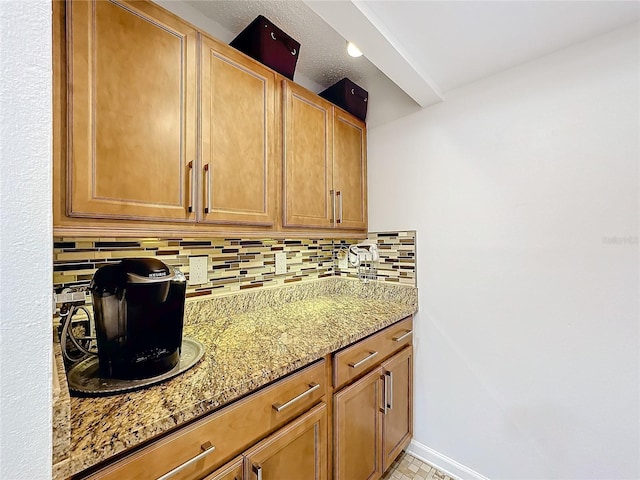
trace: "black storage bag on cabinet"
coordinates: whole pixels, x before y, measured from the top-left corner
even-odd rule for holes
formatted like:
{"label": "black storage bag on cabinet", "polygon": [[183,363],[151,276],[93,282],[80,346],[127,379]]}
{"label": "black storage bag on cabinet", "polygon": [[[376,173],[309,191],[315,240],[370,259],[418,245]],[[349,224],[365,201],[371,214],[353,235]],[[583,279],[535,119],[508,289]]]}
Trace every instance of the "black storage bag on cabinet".
{"label": "black storage bag on cabinet", "polygon": [[292,80],[294,75],[300,47],[300,43],[293,39],[265,17],[260,15],[243,30],[237,35],[230,45]]}
{"label": "black storage bag on cabinet", "polygon": [[347,78],[344,78],[322,92],[319,95],[347,111],[363,121],[365,120],[367,111],[368,96],[368,92]]}

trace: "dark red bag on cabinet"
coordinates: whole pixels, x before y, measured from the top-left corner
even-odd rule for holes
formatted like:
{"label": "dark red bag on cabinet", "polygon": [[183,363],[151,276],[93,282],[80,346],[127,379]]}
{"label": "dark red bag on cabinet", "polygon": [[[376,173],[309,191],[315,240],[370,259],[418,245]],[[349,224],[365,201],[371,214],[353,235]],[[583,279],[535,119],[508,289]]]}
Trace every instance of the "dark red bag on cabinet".
{"label": "dark red bag on cabinet", "polygon": [[367,111],[368,96],[368,92],[347,78],[344,78],[322,92],[319,95],[347,111],[363,121],[365,120]]}
{"label": "dark red bag on cabinet", "polygon": [[300,43],[293,39],[270,21],[260,14],[256,19],[237,35],[230,45],[292,80],[294,75],[300,47]]}

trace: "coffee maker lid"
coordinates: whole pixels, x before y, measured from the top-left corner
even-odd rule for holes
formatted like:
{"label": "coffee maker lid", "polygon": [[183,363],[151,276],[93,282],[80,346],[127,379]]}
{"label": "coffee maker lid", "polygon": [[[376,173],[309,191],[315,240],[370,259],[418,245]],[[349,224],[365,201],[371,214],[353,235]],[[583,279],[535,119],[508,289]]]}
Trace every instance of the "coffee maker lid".
{"label": "coffee maker lid", "polygon": [[121,267],[127,279],[127,283],[153,283],[164,282],[172,280],[175,275],[173,270],[160,260],[153,258],[134,258],[122,260]]}

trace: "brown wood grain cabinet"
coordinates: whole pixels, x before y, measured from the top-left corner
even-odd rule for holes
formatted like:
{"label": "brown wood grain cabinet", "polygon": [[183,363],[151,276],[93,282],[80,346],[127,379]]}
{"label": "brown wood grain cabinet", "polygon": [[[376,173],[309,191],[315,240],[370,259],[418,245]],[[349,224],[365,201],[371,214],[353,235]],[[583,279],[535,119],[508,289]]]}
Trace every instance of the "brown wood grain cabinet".
{"label": "brown wood grain cabinet", "polygon": [[208,37],[202,35],[201,54],[201,152],[200,178],[202,182],[201,220],[205,222],[270,226],[274,224],[276,213],[276,155],[275,72],[256,63],[247,62],[246,57],[235,50]]}
{"label": "brown wood grain cabinet", "polygon": [[328,388],[326,381],[326,361],[321,360],[262,389],[237,402],[230,405],[168,435],[117,462],[109,465],[86,477],[92,480],[144,480],[160,478],[172,471],[171,480],[201,479],[242,453],[267,435],[280,429],[324,399]]}
{"label": "brown wood grain cabinet", "polygon": [[208,36],[152,2],[120,0],[54,1],[54,231],[56,235],[98,236],[205,235],[285,236],[297,233],[333,236],[343,229],[355,238],[367,234],[366,150],[366,124],[231,47]]}
{"label": "brown wood grain cabinet", "polygon": [[343,389],[334,396],[334,461],[335,479],[347,480],[352,479],[368,480],[381,477],[382,472],[381,452],[379,447],[381,440],[381,417],[379,412],[382,407],[382,384],[379,370],[375,370],[352,385]]}
{"label": "brown wood grain cabinet", "polygon": [[363,122],[337,108],[334,108],[333,123],[333,188],[336,201],[336,228],[345,229],[367,229],[367,174],[366,151],[366,126]]}
{"label": "brown wood grain cabinet", "polygon": [[355,230],[367,230],[366,128],[365,124],[318,96],[291,82],[283,80],[283,101],[284,129],[283,133],[284,153],[284,204],[283,227],[310,227]]}
{"label": "brown wood grain cabinet", "polygon": [[333,468],[335,480],[376,480],[388,469],[393,461],[408,445],[412,437],[413,409],[412,397],[413,379],[412,318],[409,317],[338,352],[333,355],[333,380],[334,386],[333,435],[334,439]]}
{"label": "brown wood grain cabinet", "polygon": [[[408,317],[275,382],[223,408],[159,438],[121,458],[77,475],[73,479],[108,480],[145,480],[152,478],[179,480],[279,480],[287,479],[316,480],[374,480],[379,478],[408,444],[412,435],[412,318]],[[374,348],[379,349],[374,361],[362,363],[360,357]],[[357,373],[347,377],[337,374],[346,367]]]}
{"label": "brown wood grain cabinet", "polygon": [[380,478],[403,449],[407,447],[412,435],[412,347],[407,347],[377,368],[354,383],[334,395],[334,480],[374,480]]}
{"label": "brown wood grain cabinet", "polygon": [[245,453],[245,478],[252,480],[282,480],[286,479],[327,480],[327,411],[325,403],[321,403],[310,411],[261,442]]}
{"label": "brown wood grain cabinet", "polygon": [[68,108],[69,112],[67,182],[67,215],[80,217],[185,221],[194,220],[194,213],[189,210],[190,182],[189,165],[196,157],[197,35],[195,29],[150,3],[140,2],[93,1],[74,2],[67,1],[67,7]]}
{"label": "brown wood grain cabinet", "polygon": [[333,191],[333,151],[331,147],[333,136],[332,104],[307,90],[291,82],[283,81],[283,101],[284,129],[283,133],[284,155],[284,172],[283,177],[284,207],[283,226],[333,228],[335,215],[335,201]]}
{"label": "brown wood grain cabinet", "polygon": [[413,358],[412,346],[403,350],[387,361],[382,364],[383,386],[383,391],[386,395],[386,408],[383,408],[382,425],[382,472],[386,471],[395,459],[408,444],[412,436],[413,410],[412,406],[413,378],[412,370]]}

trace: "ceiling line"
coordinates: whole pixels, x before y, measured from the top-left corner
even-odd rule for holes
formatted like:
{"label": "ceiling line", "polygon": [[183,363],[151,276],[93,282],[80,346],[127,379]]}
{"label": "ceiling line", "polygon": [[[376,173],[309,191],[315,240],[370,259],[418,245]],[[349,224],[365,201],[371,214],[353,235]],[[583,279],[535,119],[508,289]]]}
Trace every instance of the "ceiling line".
{"label": "ceiling line", "polygon": [[375,65],[392,81],[422,107],[438,103],[444,100],[444,95],[434,81],[423,72],[419,71],[396,39],[391,35],[377,16],[361,2],[350,1],[330,2],[319,0],[303,0],[309,7],[343,37],[357,44],[367,58]]}

